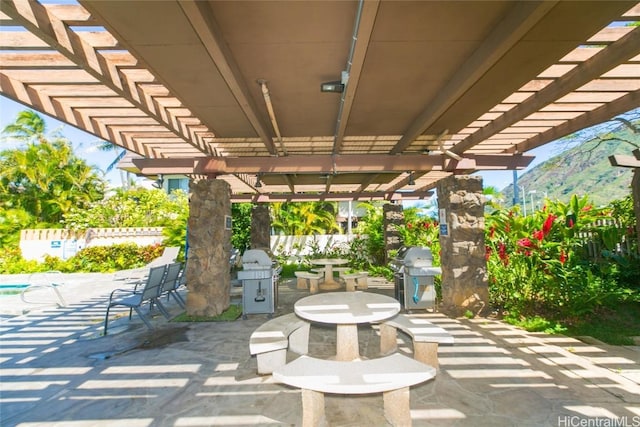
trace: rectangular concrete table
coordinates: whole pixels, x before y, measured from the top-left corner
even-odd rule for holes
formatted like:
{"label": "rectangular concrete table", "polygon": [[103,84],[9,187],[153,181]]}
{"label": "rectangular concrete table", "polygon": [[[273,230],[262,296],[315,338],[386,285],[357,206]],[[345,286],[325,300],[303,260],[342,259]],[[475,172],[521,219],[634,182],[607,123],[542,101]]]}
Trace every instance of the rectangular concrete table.
{"label": "rectangular concrete table", "polygon": [[360,359],[358,340],[358,324],[365,323],[376,323],[395,316],[400,310],[400,303],[393,298],[383,295],[367,292],[358,291],[354,292],[335,292],[316,294],[298,300],[294,306],[295,313],[302,318],[314,322],[337,325],[337,339],[336,360],[343,361],[350,361]]}

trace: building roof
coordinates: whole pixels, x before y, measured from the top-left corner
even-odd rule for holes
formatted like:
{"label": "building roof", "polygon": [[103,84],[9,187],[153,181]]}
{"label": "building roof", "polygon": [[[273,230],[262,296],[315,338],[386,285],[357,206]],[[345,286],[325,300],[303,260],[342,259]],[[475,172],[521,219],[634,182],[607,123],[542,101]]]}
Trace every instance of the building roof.
{"label": "building roof", "polygon": [[[80,1],[78,5],[2,0],[1,11],[0,91],[6,96],[109,141],[145,158],[133,160],[136,171],[147,175],[176,174],[223,179],[230,184],[234,200],[376,199],[423,198],[446,176],[483,170],[524,168],[532,159],[526,152],[575,131],[605,121],[640,105],[640,27],[628,24],[640,20],[640,3],[629,1],[347,1]],[[321,92],[321,83],[331,83],[343,92]]]}

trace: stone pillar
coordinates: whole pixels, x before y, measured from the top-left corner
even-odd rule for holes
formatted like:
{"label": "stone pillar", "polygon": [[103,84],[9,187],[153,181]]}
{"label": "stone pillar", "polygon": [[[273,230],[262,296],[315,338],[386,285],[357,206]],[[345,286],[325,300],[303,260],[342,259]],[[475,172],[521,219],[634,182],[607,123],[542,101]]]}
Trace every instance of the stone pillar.
{"label": "stone pillar", "polygon": [[227,227],[227,219],[231,217],[230,187],[226,181],[214,179],[204,179],[196,182],[191,181],[190,215],[188,221],[188,239],[190,246],[186,274],[189,291],[187,295],[187,314],[193,316],[215,316],[220,314],[230,306],[230,275],[229,260],[231,248],[231,229]]}
{"label": "stone pillar", "polygon": [[271,224],[269,206],[267,203],[260,203],[258,204],[254,204],[252,210],[251,227],[250,246],[252,249],[257,248],[261,249],[270,248],[270,230]]}
{"label": "stone pillar", "polygon": [[441,230],[439,239],[441,246],[442,290],[443,300],[440,309],[445,313],[455,317],[463,315],[468,309],[475,315],[487,315],[489,310],[488,282],[485,255],[484,230],[484,200],[481,176],[453,175],[439,182],[437,190]]}
{"label": "stone pillar", "polygon": [[401,248],[403,242],[401,241],[400,234],[398,231],[398,226],[404,225],[404,216],[402,204],[392,204],[388,203],[383,205],[383,234],[385,249],[385,265],[389,260],[389,250],[396,250]]}

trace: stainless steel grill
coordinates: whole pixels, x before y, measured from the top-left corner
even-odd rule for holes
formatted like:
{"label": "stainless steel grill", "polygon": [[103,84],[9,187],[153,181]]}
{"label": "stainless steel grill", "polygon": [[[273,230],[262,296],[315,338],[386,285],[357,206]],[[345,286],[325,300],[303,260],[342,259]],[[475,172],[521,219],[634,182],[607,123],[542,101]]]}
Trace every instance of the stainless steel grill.
{"label": "stainless steel grill", "polygon": [[242,269],[237,272],[238,280],[242,282],[243,319],[248,314],[255,314],[266,313],[271,317],[275,311],[275,307],[277,307],[277,286],[281,269],[279,265],[270,257],[266,250],[258,249],[246,250],[242,256]]}
{"label": "stainless steel grill", "polygon": [[401,248],[395,258],[391,260],[389,266],[394,271],[394,282],[395,296],[406,310],[435,308],[435,304],[436,294],[434,286],[434,276],[441,273],[441,268],[432,266],[433,260],[432,253],[428,247],[409,246]]}

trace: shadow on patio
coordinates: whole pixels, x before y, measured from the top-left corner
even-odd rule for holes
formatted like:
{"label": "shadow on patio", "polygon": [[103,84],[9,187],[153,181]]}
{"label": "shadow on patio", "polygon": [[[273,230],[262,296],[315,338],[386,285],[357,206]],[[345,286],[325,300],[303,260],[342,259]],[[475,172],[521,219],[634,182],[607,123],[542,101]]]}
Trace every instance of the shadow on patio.
{"label": "shadow on patio", "polygon": [[[167,323],[159,313],[154,319],[156,330],[150,333],[135,316],[130,324],[126,316],[113,322],[113,333],[106,337],[99,336],[109,292],[78,300],[65,308],[53,308],[1,320],[0,372],[2,376],[1,417],[2,426],[184,426],[300,425],[302,409],[299,390],[274,383],[270,376],[257,376],[255,358],[250,357],[248,345],[250,333],[267,319],[267,315],[249,315],[247,319],[221,323]],[[638,425],[640,421],[640,353],[637,348],[590,345],[568,337],[529,333],[491,319],[452,319],[437,313],[413,313],[427,317],[455,337],[456,345],[439,349],[440,369],[435,379],[411,389],[411,415],[415,426],[444,425],[481,426],[570,426],[596,419],[619,418],[618,425]],[[326,412],[330,426],[385,426],[381,395],[354,397],[327,395]],[[335,353],[335,328],[311,326],[310,354],[322,358]],[[294,302],[307,293],[296,289],[294,279],[280,283],[277,315],[292,312]],[[380,346],[375,329],[360,328],[360,352],[374,358]],[[372,285],[370,291],[392,295],[393,289],[388,286]],[[412,352],[410,339],[400,344],[399,351]],[[178,314],[178,306],[170,306],[173,314]]]}

